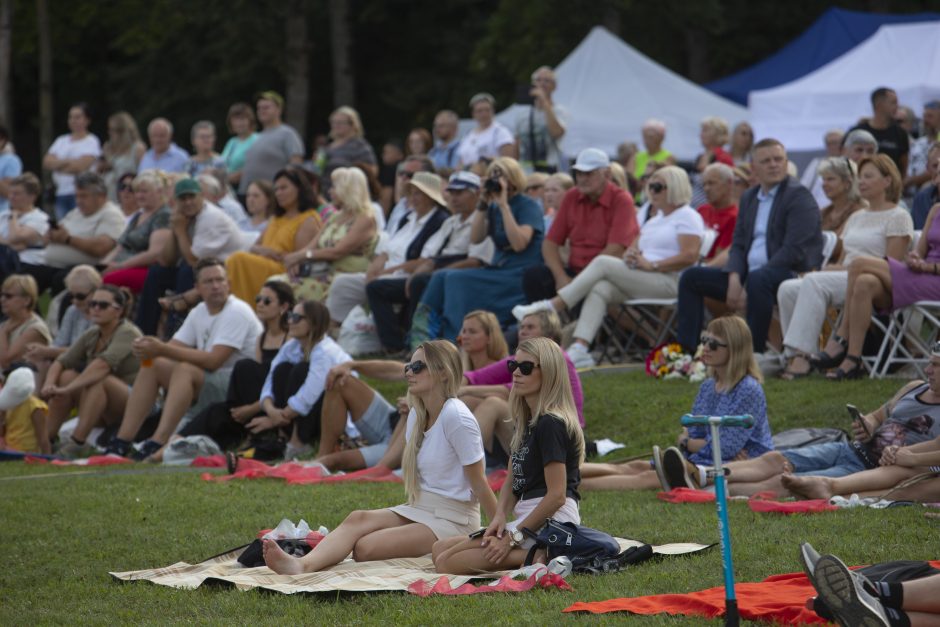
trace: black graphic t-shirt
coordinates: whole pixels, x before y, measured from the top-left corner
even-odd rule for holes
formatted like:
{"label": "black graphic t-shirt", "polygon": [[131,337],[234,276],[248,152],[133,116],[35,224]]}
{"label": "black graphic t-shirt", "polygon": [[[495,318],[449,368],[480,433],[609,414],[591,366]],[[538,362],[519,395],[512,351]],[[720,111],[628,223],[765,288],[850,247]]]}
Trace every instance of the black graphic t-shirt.
{"label": "black graphic t-shirt", "polygon": [[560,419],[548,413],[539,417],[534,427],[527,428],[519,449],[511,453],[510,461],[513,477],[512,489],[515,496],[521,500],[543,497],[547,492],[544,469],[547,464],[554,462],[564,463],[566,467],[566,496],[579,501],[578,488],[580,481],[579,458],[575,443],[569,435],[565,423]]}
{"label": "black graphic t-shirt", "polygon": [[888,155],[895,163],[901,172],[902,178],[905,174],[901,164],[901,157],[909,154],[909,137],[906,131],[897,124],[893,124],[885,129],[874,129],[867,121],[849,130],[861,129],[865,130],[872,134],[878,143],[878,152]]}

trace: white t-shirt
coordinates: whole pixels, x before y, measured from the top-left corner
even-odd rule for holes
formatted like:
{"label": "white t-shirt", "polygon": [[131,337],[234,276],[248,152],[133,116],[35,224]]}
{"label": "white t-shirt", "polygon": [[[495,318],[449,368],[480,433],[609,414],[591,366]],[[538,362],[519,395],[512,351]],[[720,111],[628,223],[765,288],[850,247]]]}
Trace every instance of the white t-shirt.
{"label": "white t-shirt", "polygon": [[[58,137],[49,149],[48,153],[60,159],[74,159],[86,156],[98,157],[101,153],[100,141],[95,135],[89,134],[80,140],[74,140],[69,133]],[[57,172],[53,172],[52,176],[56,187],[56,196],[71,195],[75,193],[75,175]]]}
{"label": "white t-shirt", "polygon": [[843,249],[845,253],[842,265],[846,265],[859,256],[884,257],[886,250],[886,238],[898,236],[913,237],[913,223],[910,213],[902,207],[896,206],[890,209],[878,211],[865,209],[854,212],[847,220],[842,233]]}
{"label": "white t-shirt", "polygon": [[253,308],[234,296],[229,296],[223,309],[217,315],[210,315],[205,303],[200,303],[189,314],[180,328],[172,338],[177,341],[199,350],[210,352],[214,346],[219,345],[231,347],[235,350],[220,368],[231,368],[240,359],[255,359],[255,350],[258,338],[262,330],[262,323],[257,319]]}
{"label": "white t-shirt", "polygon": [[[384,268],[392,267],[406,262],[407,251],[412,241],[416,238],[435,211],[433,209],[420,218],[413,212],[409,214],[406,223],[389,237],[381,240],[376,249],[375,254],[387,254],[388,258]],[[405,277],[406,273],[398,272],[394,276]]]}
{"label": "white t-shirt", "polygon": [[[307,377],[298,391],[288,399],[287,405],[302,415],[307,415],[324,392],[328,373],[333,366],[352,361],[352,357],[342,349],[338,343],[327,335],[313,347],[308,358],[309,366]],[[271,363],[258,402],[262,402],[267,398],[274,399],[273,382],[273,374],[276,367],[282,363],[298,364],[305,360],[302,346],[299,340],[291,339],[281,347]]]}
{"label": "white t-shirt", "polygon": [[[482,438],[478,423],[469,408],[461,401],[452,397],[446,401],[438,418],[426,433],[417,457],[420,489],[466,503],[474,500],[470,484],[465,475],[463,467],[480,461],[484,456]],[[412,409],[406,422],[406,442],[410,440],[416,421],[416,412]]]}
{"label": "white t-shirt", "polygon": [[470,239],[472,224],[472,215],[464,219],[460,214],[455,214],[445,220],[437,231],[428,239],[423,248],[420,257],[427,259],[440,256],[466,255],[489,264],[495,249],[492,239],[488,236],[478,244],[471,244]]}
{"label": "white t-shirt", "polygon": [[[92,215],[87,216],[77,208],[69,211],[60,223],[68,232],[72,236],[87,238],[104,235],[113,239],[116,243],[126,228],[126,219],[123,213],[114,203],[107,201],[104,206]],[[70,245],[51,243],[45,249],[45,262],[49,267],[66,268],[81,264],[97,265],[101,259],[85,253]]]}
{"label": "white t-shirt", "polygon": [[[35,241],[27,243],[27,247],[19,252],[20,262],[35,265],[44,265],[45,257],[42,236],[47,232],[49,227],[48,214],[35,207],[28,212],[19,216],[17,221],[19,226],[35,230],[39,234]],[[9,237],[9,228],[13,212],[9,210],[0,211],[0,237],[5,239]]]}
{"label": "white t-shirt", "polygon": [[678,255],[681,251],[677,236],[684,235],[703,236],[705,227],[704,222],[700,214],[690,206],[686,205],[675,210],[666,217],[661,211],[648,220],[641,228],[638,245],[639,249],[647,260],[651,262],[657,262]]}
{"label": "white t-shirt", "polygon": [[462,138],[458,152],[459,161],[464,166],[469,166],[477,162],[481,157],[492,159],[499,156],[499,150],[503,145],[514,144],[513,134],[504,126],[495,120],[488,128],[480,132],[475,129]]}
{"label": "white t-shirt", "polygon": [[194,223],[190,228],[191,243],[192,253],[198,258],[216,257],[224,261],[227,257],[243,248],[245,240],[237,224],[220,208],[207,202],[196,216]]}

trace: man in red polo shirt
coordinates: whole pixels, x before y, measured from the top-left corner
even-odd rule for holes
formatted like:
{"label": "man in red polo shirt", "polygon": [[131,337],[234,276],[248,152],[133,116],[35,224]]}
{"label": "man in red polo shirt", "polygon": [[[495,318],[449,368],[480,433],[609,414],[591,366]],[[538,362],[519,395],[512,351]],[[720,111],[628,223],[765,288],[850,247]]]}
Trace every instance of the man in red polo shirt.
{"label": "man in red polo shirt", "polygon": [[717,238],[711,249],[706,256],[706,265],[714,267],[724,267],[728,257],[728,250],[731,245],[739,207],[732,201],[732,194],[735,174],[732,168],[723,163],[712,163],[705,168],[702,177],[702,184],[707,199],[707,203],[699,207],[698,211],[707,227],[717,231]]}
{"label": "man in red polo shirt", "polygon": [[[551,298],[598,255],[622,256],[639,232],[633,200],[629,193],[610,182],[610,158],[600,149],[588,148],[579,154],[573,168],[576,186],[565,194],[551,227],[542,244],[543,265],[533,266],[526,271],[523,278],[523,288],[528,303]],[[567,265],[561,259],[560,248],[567,242],[571,246]]]}

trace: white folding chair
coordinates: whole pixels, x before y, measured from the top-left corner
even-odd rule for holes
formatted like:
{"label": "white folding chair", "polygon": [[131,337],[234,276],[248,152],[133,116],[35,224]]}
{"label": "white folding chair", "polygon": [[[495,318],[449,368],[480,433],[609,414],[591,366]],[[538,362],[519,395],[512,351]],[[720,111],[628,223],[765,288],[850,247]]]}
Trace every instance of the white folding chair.
{"label": "white folding chair", "polygon": [[[657,346],[676,334],[677,306],[678,298],[638,298],[622,301],[616,318],[606,317],[602,326],[608,338],[600,355],[599,362],[606,360],[613,362],[614,355],[619,355],[621,360],[637,348],[641,330],[649,337],[654,337],[653,346]],[[699,254],[699,264],[708,255],[718,236],[717,230],[706,228],[702,238]],[[620,323],[625,320],[631,321],[634,330],[628,332],[623,331]]]}
{"label": "white folding chair", "polygon": [[907,307],[892,313],[887,326],[884,330],[885,336],[876,358],[867,358],[871,378],[884,378],[892,366],[903,364],[913,364],[921,377],[925,376],[924,369],[930,358],[932,346],[938,341],[940,332],[940,301],[918,301]]}
{"label": "white folding chair", "polygon": [[838,235],[833,231],[828,230],[822,232],[823,239],[822,258],[823,256],[821,267],[825,267],[832,259],[833,253],[834,253],[839,240]]}

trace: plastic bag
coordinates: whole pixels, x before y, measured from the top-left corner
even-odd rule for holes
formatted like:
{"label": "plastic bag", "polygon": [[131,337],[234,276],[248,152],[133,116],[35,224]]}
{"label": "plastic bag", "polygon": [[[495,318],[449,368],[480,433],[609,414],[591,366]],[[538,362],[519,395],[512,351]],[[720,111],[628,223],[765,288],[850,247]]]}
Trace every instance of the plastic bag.
{"label": "plastic bag", "polygon": [[381,351],[381,343],[378,337],[375,323],[372,315],[366,312],[362,306],[356,306],[349,313],[341,325],[338,342],[345,351],[354,357],[366,354],[377,353]]}

